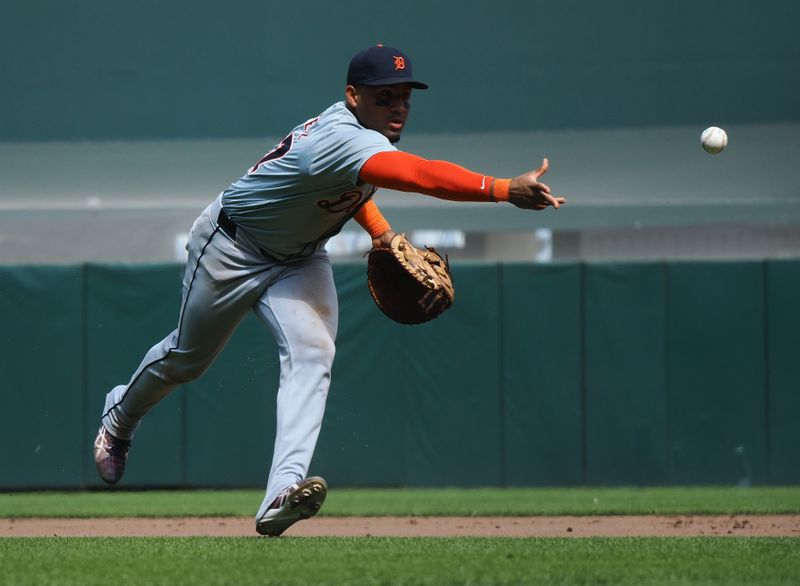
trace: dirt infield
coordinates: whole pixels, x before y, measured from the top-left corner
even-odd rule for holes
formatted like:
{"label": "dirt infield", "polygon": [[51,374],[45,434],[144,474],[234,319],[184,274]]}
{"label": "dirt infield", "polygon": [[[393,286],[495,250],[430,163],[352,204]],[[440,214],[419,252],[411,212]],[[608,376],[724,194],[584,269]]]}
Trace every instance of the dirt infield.
{"label": "dirt infield", "polygon": [[[727,515],[723,516],[593,516],[487,517],[319,517],[299,523],[286,532],[285,536],[389,536],[420,537],[425,536],[546,537],[703,536],[783,536],[800,537],[800,515]],[[255,536],[253,517],[205,517],[201,518],[0,519],[0,537],[52,536]]]}

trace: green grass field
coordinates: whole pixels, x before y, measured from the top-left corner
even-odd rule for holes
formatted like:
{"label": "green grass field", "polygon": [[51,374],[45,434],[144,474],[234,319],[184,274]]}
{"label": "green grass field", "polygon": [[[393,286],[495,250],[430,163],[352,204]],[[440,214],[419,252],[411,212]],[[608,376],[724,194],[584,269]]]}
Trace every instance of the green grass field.
{"label": "green grass field", "polygon": [[278,584],[610,584],[641,585],[649,584],[796,585],[800,576],[800,540],[784,538],[628,538],[624,539],[398,538],[299,538],[270,539],[244,538],[20,538],[0,540],[0,583],[11,585],[90,585],[129,584],[172,585],[229,584],[233,585]]}
{"label": "green grass field", "polygon": [[[235,584],[631,584],[797,585],[800,581],[800,538],[723,537],[659,538],[259,538],[236,538],[0,538],[0,585],[166,584],[170,585]],[[323,510],[325,515],[530,515],[553,514],[741,514],[800,513],[800,488],[668,488],[492,489],[332,490]],[[0,495],[0,517],[56,516],[67,517],[118,516],[252,515],[261,498],[261,491],[227,491],[43,493],[7,493]]]}

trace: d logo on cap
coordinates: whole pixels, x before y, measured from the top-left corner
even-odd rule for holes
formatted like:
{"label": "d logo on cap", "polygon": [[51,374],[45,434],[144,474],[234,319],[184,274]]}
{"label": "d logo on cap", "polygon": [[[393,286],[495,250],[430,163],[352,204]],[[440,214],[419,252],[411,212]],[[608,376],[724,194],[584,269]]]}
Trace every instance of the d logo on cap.
{"label": "d logo on cap", "polygon": [[410,57],[402,51],[396,48],[377,45],[368,48],[356,54],[352,59],[348,68],[347,85],[369,85],[374,86],[400,84],[407,84],[416,89],[428,89],[427,85],[415,79],[413,75],[413,66]]}

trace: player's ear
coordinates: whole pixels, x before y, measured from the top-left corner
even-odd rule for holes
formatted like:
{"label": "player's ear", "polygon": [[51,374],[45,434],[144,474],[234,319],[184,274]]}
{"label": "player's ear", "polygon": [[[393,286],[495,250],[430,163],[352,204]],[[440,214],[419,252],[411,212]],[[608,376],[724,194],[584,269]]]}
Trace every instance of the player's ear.
{"label": "player's ear", "polygon": [[345,89],[345,99],[346,103],[350,108],[354,108],[357,106],[359,99],[358,91],[356,87],[352,85],[347,85]]}

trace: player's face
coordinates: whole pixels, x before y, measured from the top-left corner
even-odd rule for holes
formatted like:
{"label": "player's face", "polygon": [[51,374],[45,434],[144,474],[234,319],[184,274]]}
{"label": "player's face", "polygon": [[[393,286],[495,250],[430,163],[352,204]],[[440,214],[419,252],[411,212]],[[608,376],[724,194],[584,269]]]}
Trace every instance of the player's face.
{"label": "player's face", "polygon": [[384,135],[393,143],[398,142],[409,114],[412,89],[409,84],[399,84],[395,85],[375,86],[347,86],[346,95],[348,105],[363,125]]}

